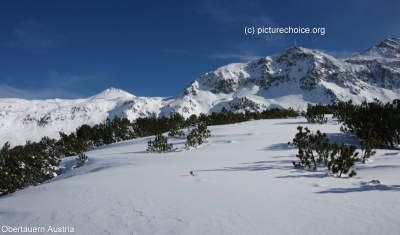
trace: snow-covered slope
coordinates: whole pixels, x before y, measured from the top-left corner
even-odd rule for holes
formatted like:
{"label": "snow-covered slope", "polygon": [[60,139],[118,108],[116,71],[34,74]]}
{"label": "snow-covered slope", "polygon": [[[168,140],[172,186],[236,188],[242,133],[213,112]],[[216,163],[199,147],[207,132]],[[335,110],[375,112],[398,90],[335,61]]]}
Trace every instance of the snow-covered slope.
{"label": "snow-covered slope", "polygon": [[[160,106],[162,98],[140,98],[118,89],[110,88],[99,94],[86,99],[66,100],[61,99],[39,100],[7,99],[0,99],[0,142],[4,143],[9,140],[12,145],[24,144],[26,140],[37,141],[44,136],[55,138],[59,137],[59,131],[70,133],[83,124],[95,125],[115,116],[121,117],[126,116],[132,119],[141,116],[149,116],[154,109],[148,110],[150,105],[155,104],[156,108]],[[135,108],[139,108],[141,110],[135,113]]]}
{"label": "snow-covered slope", "polygon": [[338,59],[318,51],[299,47],[292,47],[277,54],[246,63],[236,63],[227,65],[205,74],[197,79],[180,93],[172,97],[138,97],[115,88],[111,88],[87,99],[71,100],[52,99],[43,101],[35,100],[7,99],[0,99],[0,144],[9,141],[14,145],[19,144],[24,144],[26,140],[38,141],[42,137],[46,135],[52,138],[57,138],[59,130],[69,134],[83,124],[94,125],[114,116],[127,117],[131,120],[141,117],[152,116],[168,116],[174,113],[178,113],[188,117],[193,114],[217,112],[224,108],[234,111],[256,110],[261,111],[269,108],[280,107],[304,110],[308,103],[325,103],[352,100],[356,103],[360,103],[365,100],[370,101],[376,99],[387,102],[400,98],[400,38],[390,38],[358,55],[344,59]]}
{"label": "snow-covered slope", "polygon": [[[179,150],[164,154],[146,154],[147,142],[151,137],[112,144],[87,153],[90,162],[74,171],[75,157],[65,158],[62,163],[66,172],[46,184],[28,188],[7,196],[0,198],[0,224],[4,229],[19,228],[58,229],[77,234],[240,234],[396,234],[400,231],[399,179],[400,175],[400,156],[398,151],[381,150],[366,164],[356,163],[357,176],[353,178],[334,178],[326,174],[325,170],[310,172],[293,168],[292,163],[298,150],[294,147],[288,147],[287,143],[294,137],[298,125],[308,126],[312,131],[320,130],[327,133],[331,141],[353,142],[340,132],[336,121],[330,119],[327,125],[308,124],[304,118],[292,119],[255,121],[231,125],[209,127],[212,135],[209,142],[197,149],[186,149],[184,145],[185,139],[176,139],[171,141]],[[380,185],[371,180],[380,180]],[[194,171],[194,177],[190,175],[189,171]]]}

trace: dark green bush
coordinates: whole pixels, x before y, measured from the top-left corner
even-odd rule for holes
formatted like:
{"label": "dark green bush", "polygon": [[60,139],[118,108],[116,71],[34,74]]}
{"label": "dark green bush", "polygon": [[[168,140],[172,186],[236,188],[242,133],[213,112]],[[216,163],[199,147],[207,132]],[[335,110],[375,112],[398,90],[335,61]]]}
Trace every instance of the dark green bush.
{"label": "dark green bush", "polygon": [[147,151],[152,153],[171,152],[173,148],[173,146],[172,144],[168,144],[168,139],[163,136],[162,134],[158,134],[155,138],[155,140],[149,140],[148,143],[148,147]]}
{"label": "dark green bush", "polygon": [[204,123],[199,123],[196,128],[192,129],[189,134],[188,134],[186,143],[186,147],[195,147],[200,145],[204,143],[211,135],[211,134],[207,127]]}
{"label": "dark green bush", "polygon": [[78,168],[85,164],[88,160],[88,156],[82,153],[81,154],[80,153],[76,159],[76,163],[77,162],[75,167],[73,168]]}
{"label": "dark green bush", "polygon": [[176,123],[175,125],[173,125],[169,131],[168,136],[172,138],[178,138],[184,136],[185,136],[185,134],[183,130],[182,131]]}
{"label": "dark green bush", "polygon": [[339,177],[343,174],[348,174],[349,177],[355,176],[356,172],[351,169],[357,160],[358,152],[355,152],[357,148],[354,144],[349,146],[344,143],[340,145],[336,142],[331,144],[326,134],[319,131],[314,135],[307,127],[303,129],[300,125],[298,128],[298,132],[292,142],[289,142],[290,145],[294,145],[298,147],[298,154],[295,156],[299,158],[300,162],[293,161],[293,165],[296,167],[301,167],[306,170],[317,170],[317,166],[321,166],[322,163],[328,168],[328,172]]}
{"label": "dark green bush", "polygon": [[13,149],[10,148],[10,144],[7,142],[0,151],[0,196],[15,192],[16,191],[25,187],[38,185],[53,178],[61,172],[58,167],[59,161],[55,146],[55,140],[45,137],[38,143],[33,143],[28,141],[25,146],[18,146]]}
{"label": "dark green bush", "polygon": [[354,177],[357,173],[353,170],[351,170],[357,160],[358,152],[355,152],[357,148],[353,145],[348,146],[347,144],[343,143],[342,142],[340,146],[337,142],[332,145],[332,149],[331,160],[328,164],[328,170],[332,172],[331,173],[340,177],[344,174],[348,174],[349,177]]}
{"label": "dark green bush", "polygon": [[326,106],[319,104],[314,105],[308,104],[307,111],[308,112],[303,113],[303,115],[307,120],[309,123],[313,123],[326,124],[328,119],[324,115],[328,112]]}
{"label": "dark green bush", "polygon": [[376,100],[373,102],[364,102],[360,105],[354,105],[350,102],[341,102],[333,106],[335,110],[334,115],[342,125],[341,130],[343,132],[356,135],[360,140],[361,143],[366,151],[366,158],[372,155],[374,148],[386,147],[391,149],[398,148],[400,143],[400,100],[395,100],[391,103],[383,104]]}

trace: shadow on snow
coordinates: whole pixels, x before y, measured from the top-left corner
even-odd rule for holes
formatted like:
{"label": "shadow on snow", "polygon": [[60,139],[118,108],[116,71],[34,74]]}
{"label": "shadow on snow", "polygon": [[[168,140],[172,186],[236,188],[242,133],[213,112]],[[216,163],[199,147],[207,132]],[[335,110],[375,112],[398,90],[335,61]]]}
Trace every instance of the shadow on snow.
{"label": "shadow on snow", "polygon": [[304,171],[304,170],[299,168],[298,170],[299,172],[303,172],[305,174],[297,175],[279,176],[275,177],[278,178],[319,178],[332,177],[328,174],[319,172],[308,171]]}
{"label": "shadow on snow", "polygon": [[284,160],[282,161],[262,161],[250,163],[243,163],[241,164],[245,166],[230,167],[226,167],[218,169],[208,170],[197,170],[200,171],[256,171],[273,170],[277,169],[284,170],[289,170],[293,169],[292,162],[293,161],[288,160]]}
{"label": "shadow on snow", "polygon": [[306,121],[299,121],[297,122],[282,122],[274,124],[275,125],[304,125],[311,124]]}
{"label": "shadow on snow", "polygon": [[326,133],[328,138],[329,138],[330,142],[332,143],[336,142],[341,143],[343,142],[349,145],[356,145],[358,149],[359,148],[360,148],[359,144],[360,144],[359,140],[353,136],[347,135],[349,134],[339,133]]}
{"label": "shadow on snow", "polygon": [[400,185],[391,185],[391,186],[380,184],[371,184],[363,182],[359,187],[349,188],[335,188],[323,191],[317,192],[315,192],[319,194],[334,193],[350,193],[357,192],[376,191],[400,191]]}
{"label": "shadow on snow", "polygon": [[297,149],[297,147],[295,146],[291,146],[287,144],[289,143],[276,143],[278,144],[273,144],[268,146],[268,147],[263,148],[262,150],[267,151],[279,151],[284,150]]}

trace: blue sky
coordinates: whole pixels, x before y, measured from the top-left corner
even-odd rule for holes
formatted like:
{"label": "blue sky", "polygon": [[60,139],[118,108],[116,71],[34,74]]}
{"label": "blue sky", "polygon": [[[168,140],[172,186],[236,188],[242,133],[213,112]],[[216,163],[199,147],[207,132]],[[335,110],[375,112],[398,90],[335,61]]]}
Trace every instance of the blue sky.
{"label": "blue sky", "polygon": [[[119,88],[137,96],[164,97],[175,95],[201,75],[229,63],[243,62],[274,54],[293,46],[295,41],[300,46],[313,49],[317,49],[337,57],[346,57],[363,51],[387,38],[400,36],[400,0],[351,0],[323,1],[319,0],[271,1],[254,0],[240,1],[231,0],[227,1],[166,1],[145,0],[140,1],[38,0],[1,0],[0,8],[0,98],[15,98],[36,99],[65,98],[69,99],[90,97],[109,87]],[[245,35],[245,26],[250,27],[282,27],[325,28],[325,34],[277,34]]]}

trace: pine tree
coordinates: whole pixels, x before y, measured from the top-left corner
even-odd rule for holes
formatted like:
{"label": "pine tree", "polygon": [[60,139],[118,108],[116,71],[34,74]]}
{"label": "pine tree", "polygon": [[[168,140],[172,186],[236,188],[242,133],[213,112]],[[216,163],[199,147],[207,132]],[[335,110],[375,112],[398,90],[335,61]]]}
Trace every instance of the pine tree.
{"label": "pine tree", "polygon": [[179,127],[176,123],[174,124],[173,124],[168,134],[169,137],[174,138],[178,138],[184,136],[185,136],[185,134]]}
{"label": "pine tree", "polygon": [[168,144],[168,140],[161,134],[157,134],[154,141],[150,140],[148,142],[148,146],[147,151],[149,152],[156,153],[167,152],[171,152],[173,148],[173,146],[172,144]]}
{"label": "pine tree", "polygon": [[80,153],[76,159],[76,166],[74,166],[74,168],[78,168],[85,164],[88,160],[88,156],[82,153],[81,154]]}
{"label": "pine tree", "polygon": [[20,160],[12,153],[9,142],[6,142],[2,148],[0,152],[0,196],[6,195],[14,192],[22,188],[26,185],[23,179],[22,169],[23,165],[20,165]]}
{"label": "pine tree", "polygon": [[296,167],[302,167],[305,169],[309,170],[315,168],[316,168],[316,164],[314,167],[311,167],[311,161],[315,161],[311,145],[310,139],[312,135],[310,130],[306,127],[305,127],[303,132],[303,126],[298,126],[297,129],[299,131],[295,136],[292,143],[289,142],[288,144],[297,146],[298,148],[298,154],[295,156],[301,160],[297,164],[294,160],[292,164]]}
{"label": "pine tree", "polygon": [[211,136],[211,132],[207,129],[207,126],[203,123],[199,123],[196,128],[193,128],[187,136],[186,147],[194,147],[198,146],[202,144]]}
{"label": "pine tree", "polygon": [[308,104],[307,111],[306,113],[303,113],[303,115],[307,120],[308,122],[313,123],[326,124],[327,122],[327,118],[325,118],[325,114],[327,111],[326,107],[321,104],[317,104],[315,105]]}
{"label": "pine tree", "polygon": [[24,181],[29,185],[38,185],[48,180],[53,178],[60,173],[58,167],[59,163],[59,159],[55,152],[46,144],[53,141],[44,137],[40,143],[32,142],[34,143],[28,141],[24,147],[20,150],[18,150],[18,154],[20,157],[21,164],[19,165],[24,165],[23,169],[23,173]]}
{"label": "pine tree", "polygon": [[351,145],[349,146],[344,143],[340,145],[337,143],[330,143],[329,139],[325,133],[322,133],[318,130],[316,135],[312,134],[310,130],[307,127],[303,129],[300,125],[297,129],[299,130],[292,142],[289,142],[288,144],[297,146],[299,150],[297,156],[300,160],[300,162],[293,161],[293,165],[296,167],[302,167],[307,170],[317,169],[317,162],[319,166],[323,161],[328,170],[328,172],[339,177],[343,174],[348,174],[349,178],[357,174],[355,171],[351,169],[357,160],[358,152],[356,152],[356,145]]}
{"label": "pine tree", "polygon": [[326,134],[327,133],[321,133],[319,130],[315,133],[317,134],[313,136],[313,142],[315,143],[314,148],[314,149],[318,155],[317,161],[320,166],[321,162],[324,162],[324,166],[327,166],[329,159],[329,154],[331,150],[332,146],[330,142],[329,143],[329,139]]}
{"label": "pine tree", "polygon": [[376,132],[373,131],[374,127],[372,123],[367,123],[366,128],[365,126],[365,131],[361,134],[360,141],[362,152],[362,163],[366,163],[367,158],[368,159],[376,153],[375,149],[381,145],[381,139]]}
{"label": "pine tree", "polygon": [[349,146],[344,143],[340,144],[342,145],[335,144],[334,147],[335,148],[334,153],[338,153],[336,154],[338,155],[332,156],[332,160],[330,164],[329,169],[331,169],[332,173],[338,175],[336,176],[341,177],[343,173],[344,174],[348,174],[349,177],[354,177],[357,173],[353,170],[351,170],[357,160],[358,152],[354,152],[356,151],[356,147],[355,145],[351,145]]}

